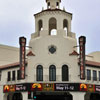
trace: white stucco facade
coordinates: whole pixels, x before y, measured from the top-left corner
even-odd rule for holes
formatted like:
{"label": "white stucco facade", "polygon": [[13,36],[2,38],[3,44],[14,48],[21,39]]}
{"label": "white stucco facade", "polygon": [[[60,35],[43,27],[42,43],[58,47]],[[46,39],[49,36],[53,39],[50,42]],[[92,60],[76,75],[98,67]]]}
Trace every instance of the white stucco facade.
{"label": "white stucco facade", "polygon": [[[40,12],[34,15],[35,17],[35,33],[31,33],[31,38],[29,43],[29,47],[30,47],[27,53],[26,54],[26,60],[25,75],[25,79],[18,79],[20,68],[19,57],[20,59],[19,52],[19,48],[12,47],[3,45],[0,45],[0,78],[1,76],[0,83],[0,100],[32,100],[37,98],[33,98],[35,94],[35,92],[37,97],[42,95],[42,94],[54,96],[54,95],[58,95],[65,96],[65,100],[93,100],[91,94],[99,94],[100,92],[100,52],[95,52],[88,55],[86,55],[85,66],[85,78],[84,80],[80,79],[80,75],[79,54],[77,48],[78,45],[75,34],[71,30],[71,26],[72,14],[60,9],[60,6],[61,0],[46,0],[47,5],[47,9]],[[65,67],[65,71],[64,72],[63,67]],[[18,96],[19,94],[19,98],[17,98]],[[35,89],[34,87],[35,84]],[[47,87],[44,86],[46,85]],[[97,100],[99,99],[94,99]]]}

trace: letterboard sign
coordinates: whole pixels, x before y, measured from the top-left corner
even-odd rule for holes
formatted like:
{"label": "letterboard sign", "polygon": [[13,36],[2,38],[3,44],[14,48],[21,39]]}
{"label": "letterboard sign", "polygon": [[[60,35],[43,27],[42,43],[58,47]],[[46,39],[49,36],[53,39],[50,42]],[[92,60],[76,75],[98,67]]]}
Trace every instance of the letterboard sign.
{"label": "letterboard sign", "polygon": [[79,91],[79,84],[77,83],[56,83],[55,86],[55,91]]}
{"label": "letterboard sign", "polygon": [[23,84],[20,84],[16,85],[16,91],[27,91],[28,89],[27,90],[27,85]]}
{"label": "letterboard sign", "polygon": [[100,85],[95,85],[95,90],[96,92],[100,92]]}

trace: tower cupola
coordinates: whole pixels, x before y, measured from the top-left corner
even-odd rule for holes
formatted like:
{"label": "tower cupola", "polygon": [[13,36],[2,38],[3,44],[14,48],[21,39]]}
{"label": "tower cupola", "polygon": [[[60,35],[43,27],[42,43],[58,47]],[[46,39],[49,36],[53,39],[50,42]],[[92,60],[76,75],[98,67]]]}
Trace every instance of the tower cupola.
{"label": "tower cupola", "polygon": [[41,12],[37,13],[33,16],[35,16],[35,33],[37,34],[32,35],[32,38],[40,36],[51,36],[49,35],[53,36],[51,35],[58,36],[63,36],[67,37],[66,36],[70,37],[74,37],[74,36],[71,31],[71,26],[72,14],[68,12],[67,12],[64,10],[60,9],[60,6],[61,0],[45,0],[47,4],[47,9],[43,9]]}
{"label": "tower cupola", "polygon": [[60,8],[60,4],[61,0],[46,0],[47,4],[47,9],[59,9]]}

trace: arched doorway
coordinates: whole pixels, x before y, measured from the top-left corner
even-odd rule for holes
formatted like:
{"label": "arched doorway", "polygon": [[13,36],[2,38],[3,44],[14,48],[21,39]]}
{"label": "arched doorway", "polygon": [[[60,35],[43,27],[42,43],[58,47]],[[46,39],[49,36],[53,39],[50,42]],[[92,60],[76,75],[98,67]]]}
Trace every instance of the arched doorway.
{"label": "arched doorway", "polygon": [[21,93],[14,93],[12,99],[13,100],[23,100],[22,95]]}

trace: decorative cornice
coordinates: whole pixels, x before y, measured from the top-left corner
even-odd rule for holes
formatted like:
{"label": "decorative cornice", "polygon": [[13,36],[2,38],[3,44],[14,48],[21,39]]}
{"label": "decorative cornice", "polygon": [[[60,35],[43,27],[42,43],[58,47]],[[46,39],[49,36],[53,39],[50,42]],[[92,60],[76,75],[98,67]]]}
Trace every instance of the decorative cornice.
{"label": "decorative cornice", "polygon": [[41,16],[41,15],[53,13],[58,14],[56,13],[60,14],[58,13],[62,14],[60,13],[71,16],[71,20],[72,18],[72,13],[70,13],[60,9],[47,9],[45,10],[44,10],[36,14],[33,15],[36,17]]}

